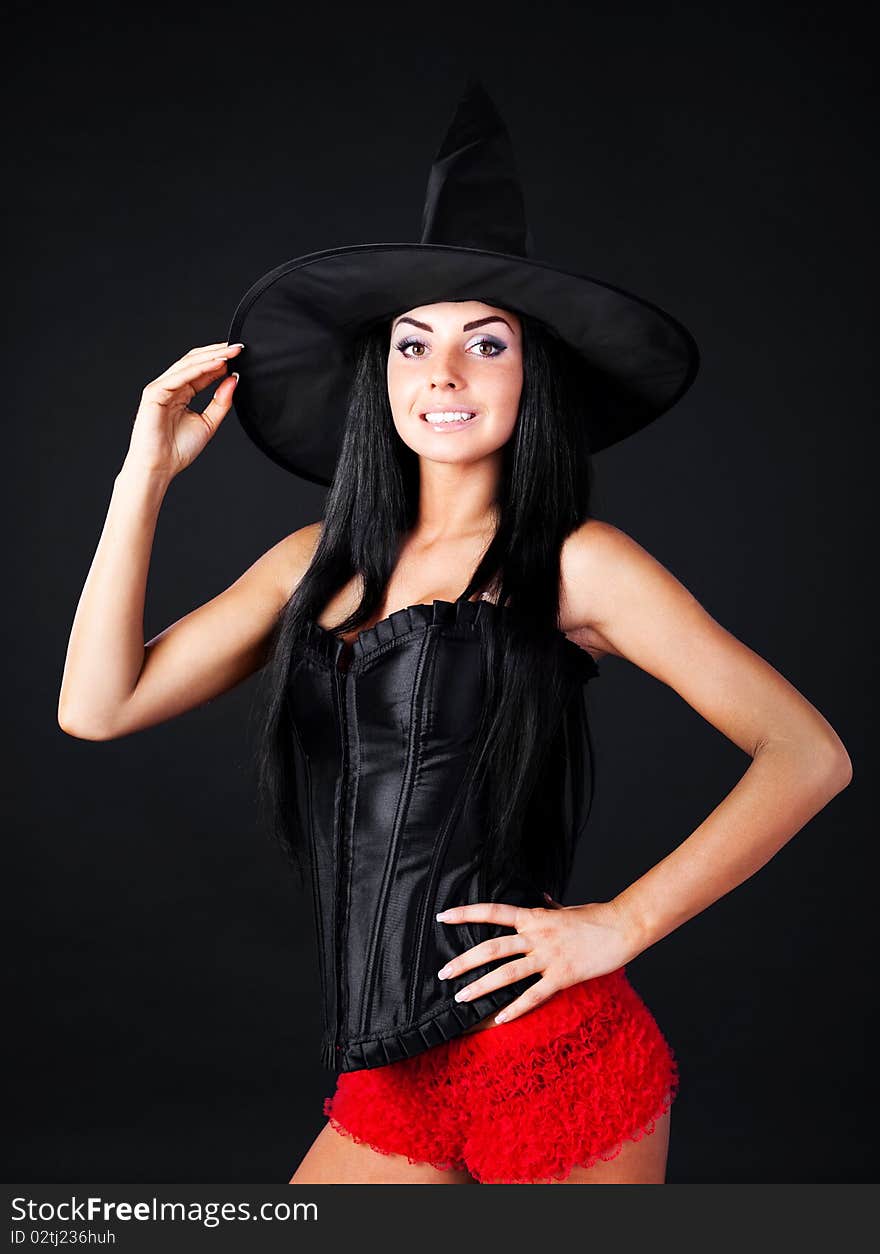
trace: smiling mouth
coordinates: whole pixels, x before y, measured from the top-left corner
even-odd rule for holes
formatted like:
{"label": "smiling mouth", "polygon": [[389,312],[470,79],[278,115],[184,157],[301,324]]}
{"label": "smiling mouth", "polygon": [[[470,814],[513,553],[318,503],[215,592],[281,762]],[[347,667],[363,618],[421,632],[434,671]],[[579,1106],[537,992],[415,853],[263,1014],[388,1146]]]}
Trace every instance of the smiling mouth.
{"label": "smiling mouth", "polygon": [[462,410],[455,411],[428,411],[420,415],[421,419],[433,427],[441,428],[462,427],[468,424],[477,416],[476,411]]}

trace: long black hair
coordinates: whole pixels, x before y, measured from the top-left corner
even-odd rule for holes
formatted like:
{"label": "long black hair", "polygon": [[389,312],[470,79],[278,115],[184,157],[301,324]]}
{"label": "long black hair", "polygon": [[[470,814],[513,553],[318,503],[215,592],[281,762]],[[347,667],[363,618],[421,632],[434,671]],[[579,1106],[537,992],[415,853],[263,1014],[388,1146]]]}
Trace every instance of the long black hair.
{"label": "long black hair", "polygon": [[[548,831],[541,808],[559,782],[541,774],[569,764],[569,788],[576,792],[569,814],[582,817],[588,764],[590,806],[593,793],[593,755],[583,692],[578,717],[564,721],[564,738],[547,743],[547,718],[570,686],[558,623],[561,544],[588,517],[594,477],[589,444],[590,371],[549,326],[514,308],[522,327],[523,383],[515,429],[504,446],[496,502],[497,528],[465,591],[467,597],[490,586],[504,612],[492,615],[497,630],[487,634],[484,735],[474,776],[488,787],[485,862],[489,884],[503,883],[506,876],[524,874],[556,897],[562,891],[579,831]],[[294,729],[286,692],[295,642],[307,620],[316,620],[331,597],[357,575],[363,591],[359,606],[333,630],[345,634],[366,624],[380,607],[403,540],[418,516],[419,458],[398,435],[391,414],[386,375],[392,317],[364,332],[354,347],[346,420],[333,482],[328,492],[320,539],[309,566],[278,619],[261,681],[257,754],[258,796],[269,830],[303,877],[304,832],[299,831],[292,759]],[[492,307],[512,309],[486,297]]]}

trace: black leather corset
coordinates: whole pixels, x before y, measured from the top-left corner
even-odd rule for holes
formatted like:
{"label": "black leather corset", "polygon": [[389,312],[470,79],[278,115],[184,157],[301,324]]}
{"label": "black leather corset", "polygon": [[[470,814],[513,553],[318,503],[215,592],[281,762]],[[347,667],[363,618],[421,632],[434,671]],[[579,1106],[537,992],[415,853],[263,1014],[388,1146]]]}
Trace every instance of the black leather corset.
{"label": "black leather corset", "polygon": [[[484,807],[480,788],[465,794],[475,763],[483,706],[482,639],[502,610],[492,602],[461,599],[409,606],[362,631],[352,643],[349,668],[342,668],[347,645],[330,631],[309,620],[297,640],[288,683],[295,738],[296,788],[301,828],[308,834],[323,1006],[322,1062],[337,1071],[376,1067],[410,1056],[455,1036],[511,1001],[539,977],[535,974],[464,1004],[454,1002],[454,992],[495,967],[494,962],[442,982],[435,973],[451,958],[499,931],[485,924],[442,924],[434,916],[445,907],[477,901],[502,900],[529,907],[543,906],[542,886],[516,880],[497,899],[480,874]],[[559,633],[573,694],[599,670],[590,655]]]}

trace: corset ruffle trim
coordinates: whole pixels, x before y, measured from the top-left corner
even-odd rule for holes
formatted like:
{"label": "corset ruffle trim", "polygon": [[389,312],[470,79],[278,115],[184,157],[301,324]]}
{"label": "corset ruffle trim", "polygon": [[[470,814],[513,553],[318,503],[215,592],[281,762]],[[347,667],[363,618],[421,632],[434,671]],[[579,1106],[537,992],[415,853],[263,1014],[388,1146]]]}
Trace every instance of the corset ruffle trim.
{"label": "corset ruffle trim", "polygon": [[321,1052],[321,1060],[324,1066],[338,1072],[377,1067],[417,1055],[430,1048],[459,1036],[492,1013],[496,1013],[511,1002],[535,982],[535,976],[531,975],[504,987],[485,994],[471,1002],[458,1003],[453,1000],[444,1004],[428,1016],[409,1027],[341,1044],[335,1051],[332,1044],[325,1040]]}
{"label": "corset ruffle trim", "polygon": [[[351,644],[351,667],[357,667],[395,639],[434,625],[457,633],[476,634],[484,628],[493,626],[505,609],[488,600],[460,600],[452,602],[435,598],[431,604],[415,604],[401,609],[359,632]],[[301,642],[325,659],[331,665],[337,668],[346,648],[346,643],[328,629],[309,618],[303,625],[300,634]],[[575,668],[582,682],[599,675],[599,667],[590,654],[559,631],[558,637],[562,651]]]}

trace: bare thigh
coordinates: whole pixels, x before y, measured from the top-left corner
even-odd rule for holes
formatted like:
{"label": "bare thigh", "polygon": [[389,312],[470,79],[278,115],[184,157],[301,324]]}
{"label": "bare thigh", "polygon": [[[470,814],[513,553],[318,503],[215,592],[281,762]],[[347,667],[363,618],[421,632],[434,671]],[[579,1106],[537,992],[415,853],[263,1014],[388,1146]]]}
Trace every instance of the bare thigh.
{"label": "bare thigh", "polygon": [[577,1168],[565,1179],[554,1183],[573,1184],[665,1184],[670,1129],[671,1109],[667,1111],[663,1116],[655,1121],[654,1131],[637,1142],[628,1141],[616,1158],[608,1162],[600,1160],[590,1168]]}
{"label": "bare thigh", "polygon": [[[291,1179],[290,1184],[354,1183],[375,1184],[476,1184],[468,1172],[440,1171],[427,1164],[411,1164],[404,1155],[382,1154],[337,1132],[328,1121],[313,1143]],[[671,1110],[655,1121],[655,1130],[637,1142],[628,1141],[617,1156],[609,1162],[600,1160],[590,1168],[576,1168],[564,1180],[551,1182],[565,1184],[664,1184],[665,1180],[670,1132]]]}
{"label": "bare thigh", "polygon": [[337,1132],[328,1120],[308,1151],[291,1179],[290,1184],[331,1184],[335,1183],[392,1184],[456,1184],[475,1183],[467,1172],[440,1171],[427,1164],[411,1164],[404,1155],[380,1153]]}

